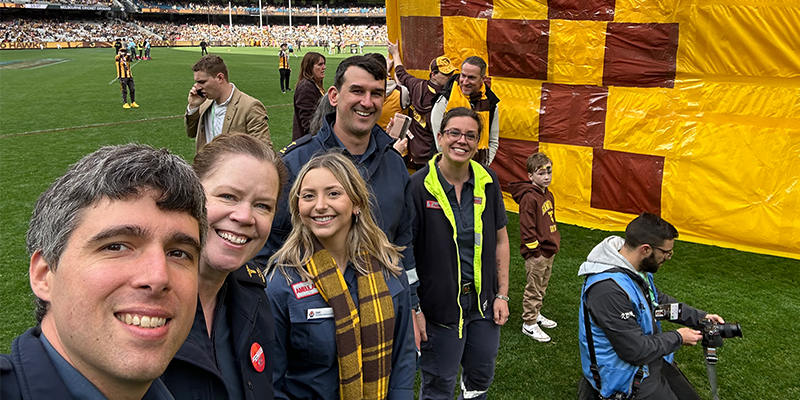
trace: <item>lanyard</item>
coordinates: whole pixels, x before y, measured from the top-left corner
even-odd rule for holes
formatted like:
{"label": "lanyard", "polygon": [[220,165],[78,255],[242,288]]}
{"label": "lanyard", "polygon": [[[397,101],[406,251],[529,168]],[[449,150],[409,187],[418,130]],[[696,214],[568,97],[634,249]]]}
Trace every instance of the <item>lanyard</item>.
{"label": "lanyard", "polygon": [[658,301],[655,295],[654,291],[646,274],[641,272],[637,271],[644,281],[647,286],[652,305],[655,307],[659,306],[658,305]]}

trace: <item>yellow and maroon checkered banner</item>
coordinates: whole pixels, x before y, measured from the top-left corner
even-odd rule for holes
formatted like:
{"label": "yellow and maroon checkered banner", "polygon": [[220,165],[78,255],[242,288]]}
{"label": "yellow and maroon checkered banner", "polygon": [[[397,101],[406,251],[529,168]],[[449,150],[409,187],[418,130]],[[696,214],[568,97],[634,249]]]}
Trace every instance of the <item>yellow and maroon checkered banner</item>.
{"label": "yellow and maroon checkered banner", "polygon": [[[492,166],[503,184],[526,179],[525,160],[530,153],[542,150],[554,160],[553,188],[559,221],[594,228],[620,230],[642,210],[659,214],[677,227],[684,240],[800,259],[800,0],[695,1],[672,0],[387,0],[387,19],[390,41],[400,40],[404,64],[415,76],[427,78],[429,62],[443,53],[459,64],[467,57],[477,55],[487,60],[490,86],[500,99],[500,148]],[[506,207],[515,212],[518,206],[507,196]]]}

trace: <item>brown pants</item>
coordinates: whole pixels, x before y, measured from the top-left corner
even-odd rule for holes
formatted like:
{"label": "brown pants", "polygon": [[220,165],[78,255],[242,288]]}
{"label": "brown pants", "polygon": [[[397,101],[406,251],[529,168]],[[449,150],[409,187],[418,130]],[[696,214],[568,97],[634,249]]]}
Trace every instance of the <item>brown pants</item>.
{"label": "brown pants", "polygon": [[551,274],[554,256],[547,258],[542,256],[538,257],[532,257],[525,260],[525,266],[527,274],[527,282],[523,298],[523,311],[522,318],[525,324],[530,325],[536,324],[537,319]]}

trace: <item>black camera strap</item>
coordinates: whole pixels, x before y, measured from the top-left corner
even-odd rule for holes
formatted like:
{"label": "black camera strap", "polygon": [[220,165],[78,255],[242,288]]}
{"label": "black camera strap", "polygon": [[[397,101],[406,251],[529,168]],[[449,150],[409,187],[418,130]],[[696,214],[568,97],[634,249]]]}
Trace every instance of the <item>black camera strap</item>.
{"label": "black camera strap", "polygon": [[599,370],[597,365],[596,356],[591,329],[591,324],[588,311],[584,301],[583,307],[583,311],[584,325],[590,359],[590,370],[592,373],[594,382],[597,389],[599,392],[601,389],[601,384]]}
{"label": "black camera strap", "polygon": [[[598,392],[601,390],[601,380],[597,363],[595,349],[593,341],[593,336],[591,330],[591,325],[589,313],[585,301],[583,303],[583,313],[585,333],[590,359],[590,370]],[[630,395],[626,399],[635,399],[644,376],[644,369],[640,366],[634,376]],[[613,398],[619,398],[619,394]]]}
{"label": "black camera strap", "polygon": [[718,358],[716,354],[716,348],[710,347],[704,347],[705,362],[707,370],[709,381],[711,388],[713,400],[719,400],[717,392],[716,365]]}

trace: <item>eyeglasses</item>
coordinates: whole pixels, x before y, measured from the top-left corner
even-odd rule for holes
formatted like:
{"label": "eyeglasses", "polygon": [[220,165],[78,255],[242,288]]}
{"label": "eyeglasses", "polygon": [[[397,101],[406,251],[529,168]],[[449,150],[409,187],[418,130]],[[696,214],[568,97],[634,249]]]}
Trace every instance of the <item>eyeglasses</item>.
{"label": "eyeglasses", "polygon": [[450,139],[454,141],[459,140],[463,135],[467,141],[473,143],[477,143],[480,137],[479,133],[473,132],[462,133],[461,131],[454,129],[443,130],[443,133],[447,134]]}
{"label": "eyeglasses", "polygon": [[674,249],[666,250],[656,246],[652,246],[651,244],[651,248],[652,247],[659,250],[664,253],[668,257],[666,258],[670,258],[672,257],[674,253]]}

